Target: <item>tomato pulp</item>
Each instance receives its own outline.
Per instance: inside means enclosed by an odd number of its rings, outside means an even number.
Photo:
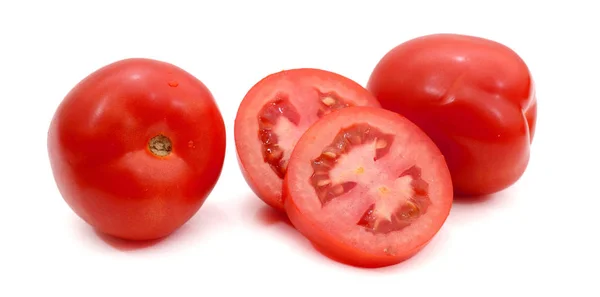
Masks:
[[[203,83],[181,68],[165,62],[148,59],[125,59],[105,66],[87,76],[70,91],[59,106],[51,122],[48,135],[48,148],[53,174],[61,195],[76,214],[100,232],[126,239],[145,240],[163,237],[173,232],[196,213],[216,184],[221,172],[225,154],[225,127],[220,111],[210,92]]]
[[[267,76],[253,86],[243,99],[239,107],[235,121],[235,140],[237,156],[241,170],[247,183],[257,196],[273,208],[283,211],[282,192],[282,182],[286,173],[288,159],[297,140],[310,125],[326,114],[351,106],[368,106],[381,107],[375,97],[362,86],[348,78],[325,70],[304,68],[282,71]]]
[[[437,147],[427,135],[410,121],[398,114],[381,108],[365,107],[348,107],[319,120],[305,132],[296,145],[290,158],[284,185],[284,196],[285,209],[293,225],[322,251],[333,258],[354,266],[375,267],[396,264],[414,255],[429,242],[440,229],[449,215],[453,198],[451,177],[443,156]]]
[[[490,194],[505,189],[517,181],[523,174],[529,161],[530,147],[536,127],[537,107],[534,84],[528,68],[522,59],[511,49],[500,43],[477,37],[454,34],[436,34],[416,38],[399,45],[387,53],[375,67],[366,86],[378,99],[383,107],[401,114],[415,123],[431,137],[444,154],[451,172],[456,194],[469,196]]]

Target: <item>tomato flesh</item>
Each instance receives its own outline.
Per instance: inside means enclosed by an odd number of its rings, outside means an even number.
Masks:
[[[240,105],[235,122],[235,140],[238,159],[243,174],[248,184],[258,197],[271,206],[283,212],[282,191],[282,183],[287,171],[289,157],[297,141],[305,130],[323,116],[350,106],[380,106],[374,96],[357,83],[338,74],[318,69],[292,69],[269,75],[251,88]]]
[[[391,111],[369,107],[349,107],[324,117],[309,128],[296,144],[290,159],[284,185],[285,209],[294,226],[318,247],[341,261],[358,266],[383,266],[395,264],[413,255],[428,242],[440,229],[448,216],[453,199],[451,179],[447,166],[439,150],[428,136],[409,120]]]
[[[146,240],[164,237],[175,231],[195,214],[207,198],[220,176],[225,154],[225,128],[222,116],[210,92],[203,83],[184,70],[169,63],[147,59],[125,59],[105,66],[87,76],[68,93],[57,109],[50,125],[48,136],[48,149],[53,174],[61,195],[76,214],[100,232],[125,239]]]
[[[534,84],[527,66],[515,52],[500,43],[477,37],[454,34],[434,34],[413,39],[399,45],[388,52],[379,62],[371,74],[367,87],[379,100],[383,108],[402,114],[416,124],[434,140],[445,156],[452,175],[455,192],[460,196],[486,195],[505,189],[517,181],[525,171],[529,160],[530,146],[534,136],[537,118],[537,101]]]

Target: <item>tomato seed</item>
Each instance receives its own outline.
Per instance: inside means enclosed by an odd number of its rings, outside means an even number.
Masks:
[[[319,93],[321,104],[322,102],[324,106],[321,107],[317,113],[317,116],[320,117],[324,116],[336,110],[342,109],[351,105],[344,102],[336,94],[330,93],[324,94],[326,93]]]
[[[330,106],[334,105],[337,101],[337,100],[333,98],[328,96],[329,97],[326,97],[321,100],[323,104],[327,105],[325,106]]]
[[[318,187],[320,187],[325,186],[331,184],[331,180],[327,179],[325,180],[321,180],[316,183]]]
[[[331,159],[335,159],[337,157],[336,153],[335,153],[331,151],[326,151],[322,153],[322,155]]]

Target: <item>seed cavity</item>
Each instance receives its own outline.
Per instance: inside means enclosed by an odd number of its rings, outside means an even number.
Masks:
[[[394,139],[393,135],[387,134],[376,128],[364,123],[358,123],[342,129],[338,132],[330,144],[323,149],[320,155],[311,161],[313,172],[310,181],[323,207],[338,197],[350,192],[357,186],[356,182],[346,181],[334,182],[329,173],[335,166],[341,156],[348,153],[355,147],[361,145],[374,145],[375,155],[372,159],[376,162],[387,155],[392,147]],[[401,230],[409,226],[417,219],[425,214],[432,203],[428,195],[430,185],[421,177],[421,169],[416,166],[412,166],[396,177],[400,179],[410,175],[410,186],[413,191],[407,191],[411,196],[398,205],[384,203],[379,209],[377,203],[372,203],[365,211],[357,223],[367,231],[376,234],[382,234]],[[400,199],[395,196],[394,189],[382,186],[376,189],[381,199]],[[365,170],[361,165],[353,171],[357,174],[363,174]]]
[[[278,136],[273,129],[277,124],[279,119],[283,117],[287,118],[292,124],[298,126],[301,117],[299,112],[291,103],[287,94],[282,93],[278,93],[275,98],[264,105],[260,111],[257,118],[259,126],[258,135],[262,145],[262,153],[264,162],[268,163],[273,171],[276,173],[279,178],[283,179],[287,170],[287,159],[290,153],[278,146]],[[317,90],[319,103],[320,105],[316,116],[321,117],[333,111],[341,109],[351,105],[346,103],[334,92],[325,93]],[[334,150],[324,153],[324,156],[331,159],[337,158],[337,153],[341,150]]]
[[[262,144],[262,153],[264,162],[268,163],[277,176],[283,179],[287,170],[287,159],[285,159],[285,152],[278,144],[278,137],[273,129],[277,122],[282,117],[286,117],[293,125],[298,125],[300,119],[300,115],[293,105],[289,101],[288,97],[283,94],[278,94],[274,99],[263,106],[258,115],[258,125],[259,123],[258,137]]]
[[[314,173],[311,177],[311,183],[321,201],[322,206],[324,206],[333,199],[342,195],[350,191],[356,186],[356,182],[345,182],[334,184],[329,176],[330,170],[334,167],[341,156],[351,151],[352,148],[359,145],[373,144],[378,139],[383,139],[386,143],[391,144],[393,140],[393,136],[385,133],[367,124],[359,123],[340,130],[336,135],[331,143],[324,148],[319,156],[311,161],[311,165]],[[389,152],[389,144],[386,148],[380,149],[376,149],[376,154],[375,158],[380,158]],[[358,167],[355,171],[356,174],[363,174],[365,170],[363,167]],[[326,184],[324,180],[330,181]]]
[[[426,213],[431,203],[428,193],[429,184],[421,177],[421,169],[416,166],[412,166],[397,177],[399,178],[409,176],[412,178],[411,185],[415,194],[397,208],[388,219],[384,216],[377,213],[376,203],[372,204],[365,212],[361,218],[357,223],[357,225],[364,227],[366,231],[376,234],[383,234],[401,230],[409,226],[420,217]],[[380,187],[379,192],[382,192]]]

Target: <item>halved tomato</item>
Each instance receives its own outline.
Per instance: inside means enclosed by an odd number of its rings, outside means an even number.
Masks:
[[[297,143],[290,159],[284,186],[285,209],[293,225],[319,249],[333,258],[354,266],[377,267],[396,264],[414,255],[429,242],[440,229],[449,214],[453,198],[453,190],[450,174],[443,156],[431,139],[417,126],[399,114],[379,108],[363,107],[350,107],[322,118],[307,130]]]
[[[260,199],[276,209],[283,211],[282,194],[282,182],[286,172],[288,159],[298,139],[309,126],[324,115],[351,106],[366,106],[381,107],[374,96],[363,87],[351,79],[335,73],[318,69],[303,68],[283,71],[265,77],[251,88],[244,98],[239,107],[235,121],[234,133],[237,156],[241,170],[249,186]]]

